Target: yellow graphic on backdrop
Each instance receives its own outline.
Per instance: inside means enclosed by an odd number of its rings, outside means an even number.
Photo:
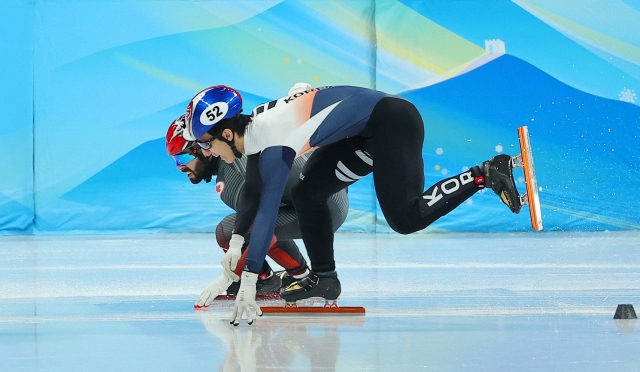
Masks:
[[[549,20],[593,45],[610,53],[614,54],[631,61],[636,64],[640,64],[640,48],[593,30],[571,21],[527,2],[521,0],[517,2],[530,8]]]
[[[333,1],[299,0],[304,4],[372,42],[382,49],[424,69],[447,78],[453,76],[471,61],[486,53],[485,49],[467,40],[426,18],[405,5],[397,1],[389,1],[380,3],[376,8],[375,26],[372,25],[373,19],[367,17],[370,13],[362,6],[363,2],[345,1],[340,3]]]

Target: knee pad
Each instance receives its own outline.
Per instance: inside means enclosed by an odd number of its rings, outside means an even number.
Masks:
[[[216,229],[216,239],[219,246],[226,252],[229,247],[229,242],[231,237],[230,233],[229,235],[225,234],[224,227],[220,224],[219,223]]]
[[[235,222],[235,214],[226,217],[217,225],[216,230],[216,239],[219,246],[226,252],[229,246],[229,242],[232,234]]]

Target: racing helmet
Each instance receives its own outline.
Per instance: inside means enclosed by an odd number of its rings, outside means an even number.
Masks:
[[[194,142],[185,140],[183,136],[186,125],[184,120],[185,116],[183,115],[174,121],[169,128],[166,137],[166,146],[167,154],[171,156],[175,161],[177,166],[181,166],[185,165],[194,159],[199,157],[197,152],[198,150],[193,146]]]
[[[193,145],[195,141],[189,141],[184,138],[184,132],[186,127],[185,116],[186,115],[182,115],[171,124],[167,132],[166,139],[166,146],[167,154],[171,156],[177,155]]]
[[[186,140],[191,141],[195,141],[219,122],[224,119],[232,118],[242,112],[242,99],[240,94],[234,89],[221,85],[205,89],[196,95],[189,104],[186,111],[185,118],[186,128],[183,135]]]

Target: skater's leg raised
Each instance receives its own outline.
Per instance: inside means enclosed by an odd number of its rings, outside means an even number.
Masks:
[[[418,111],[410,102],[400,98],[388,97],[381,100],[375,107],[365,131],[371,134],[374,158],[374,181],[378,200],[389,225],[397,232],[406,234],[421,230],[451,211],[483,187],[480,167],[474,167],[469,171],[441,181],[424,191],[424,173],[422,155],[425,127]]]

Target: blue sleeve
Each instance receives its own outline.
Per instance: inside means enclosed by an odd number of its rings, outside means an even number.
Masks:
[[[260,157],[258,166],[262,180],[262,187],[257,215],[254,222],[249,244],[249,251],[246,261],[246,269],[251,272],[255,273],[259,273],[264,261],[271,243],[277,217],[283,192],[296,154],[294,150],[288,147],[280,146],[275,146],[263,150]]]
[[[259,165],[260,154],[254,154],[247,157],[247,165],[245,173],[244,188],[238,201],[237,216],[234,229],[234,233],[241,235],[247,240],[249,231],[255,219],[258,210],[262,185],[262,179],[260,174]]]

